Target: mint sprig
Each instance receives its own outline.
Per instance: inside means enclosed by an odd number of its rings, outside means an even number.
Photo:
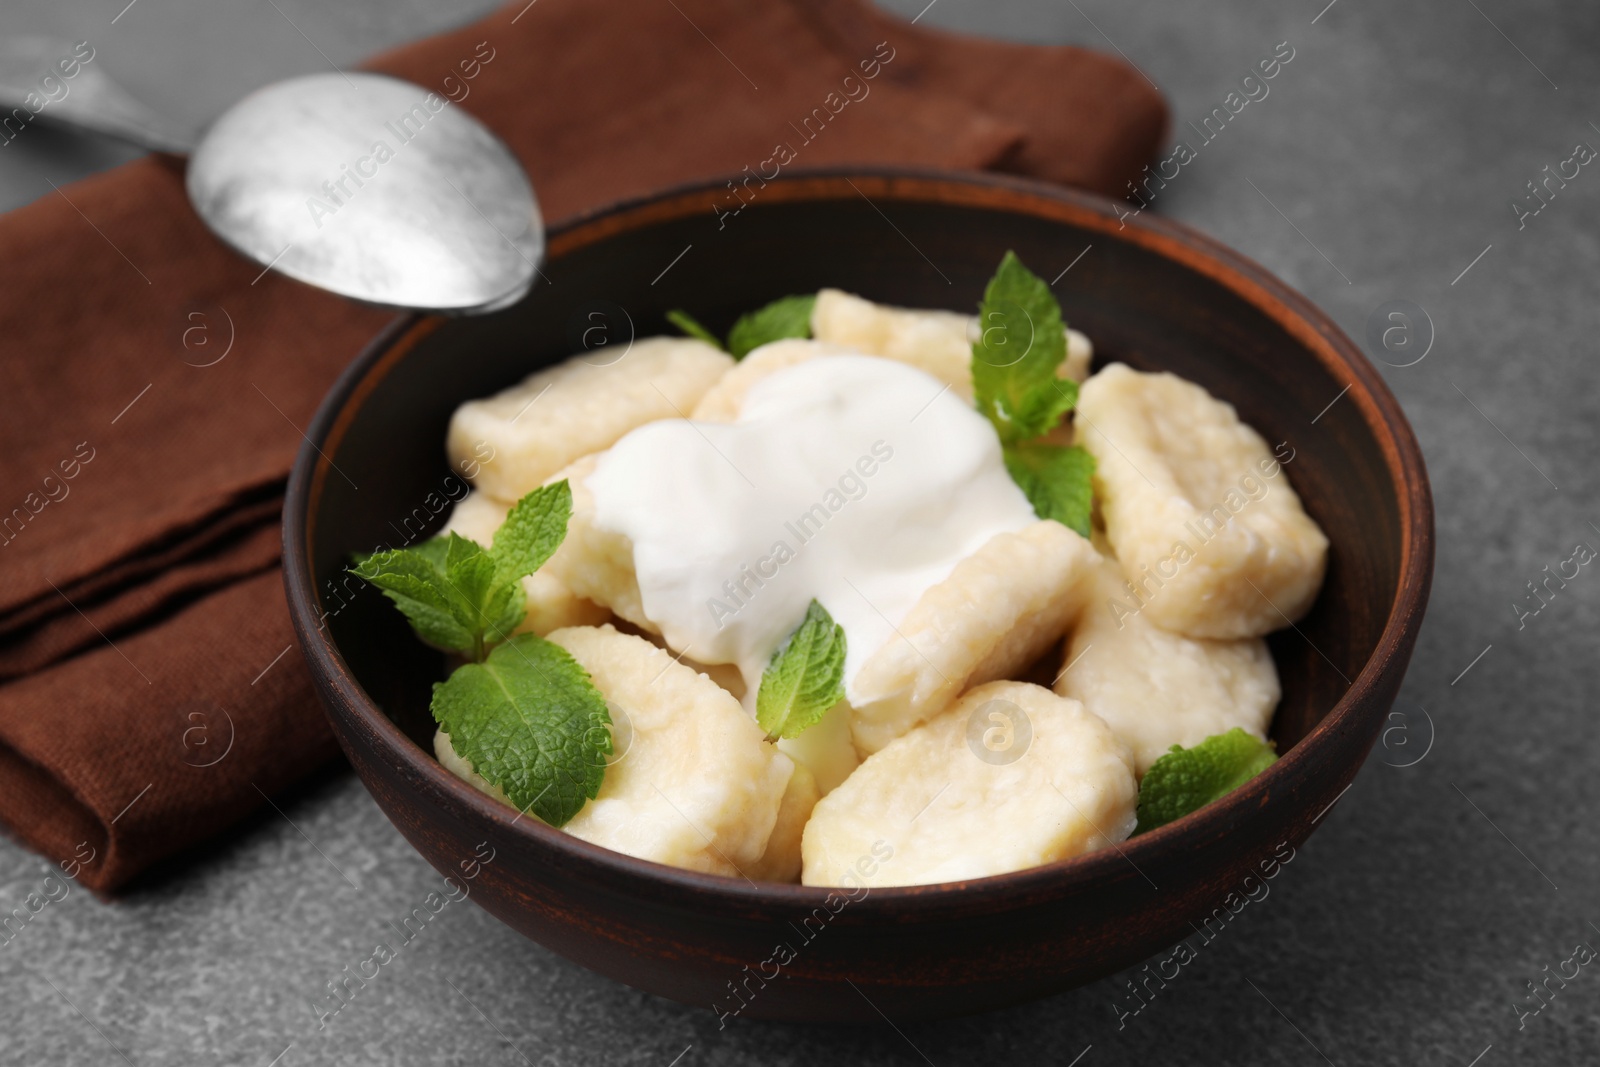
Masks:
[[[1057,371],[1066,357],[1066,333],[1059,306],[1046,283],[1024,266],[1014,252],[1008,251],[986,288],[979,312],[980,335],[973,345],[972,372],[976,407],[993,423],[1003,444],[1013,444],[1048,433],[1077,402],[1076,383],[1057,379]]]
[[[1025,493],[1039,518],[1056,520],[1087,538],[1091,533],[1093,456],[1080,446],[1067,447],[1040,443],[1022,443],[1003,447],[1005,465],[1013,480]]]
[[[1066,329],[1059,306],[1047,283],[1027,269],[1014,252],[1008,251],[986,288],[979,312],[980,335],[971,348],[975,405],[992,423],[1002,444],[1005,466],[1040,518],[1058,521],[1084,536],[1090,535],[1093,457],[1080,448],[1049,445],[1032,440],[1050,432],[1077,405],[1078,384],[1057,374],[1067,355]]]
[[[799,296],[791,295],[773,301],[761,308],[741,316],[730,329],[727,348],[734,359],[741,360],[751,351],[767,343],[786,338],[809,338],[811,334],[811,318],[816,300],[815,294]]]
[[[758,309],[742,315],[731,328],[725,345],[710,331],[685,311],[675,309],[666,313],[666,318],[685,334],[727,351],[737,360],[741,360],[752,350],[770,342],[787,338],[809,338],[811,334],[811,318],[816,299],[815,295],[793,295],[780,298]]]
[[[460,622],[444,567],[447,539],[438,539],[425,551],[415,549],[358,556],[351,573],[377,586],[401,610],[423,642],[447,651],[465,651],[473,648],[475,628]]]
[[[1149,768],[1140,784],[1135,835],[1162,826],[1219,799],[1248,782],[1277,759],[1273,746],[1236,727],[1225,733],[1211,736],[1188,750],[1175,745]]]
[[[533,634],[514,634],[526,613],[526,599],[521,580],[545,563],[564,540],[572,509],[570,485],[564,480],[531,492],[511,509],[488,549],[453,532],[415,546],[360,556],[351,572],[378,587],[399,608],[425,643],[471,658],[432,690],[431,711],[457,753],[519,808],[560,827],[598,793],[611,747],[606,701],[582,667],[560,647]]]
[[[827,711],[844,698],[843,677],[846,653],[846,636],[843,627],[836,623],[818,601],[813,598],[800,625],[786,644],[776,651],[762,675],[757,694],[757,722],[770,738],[792,738],[817,723]]]
[[[482,777],[501,788],[513,805],[556,827],[566,824],[599,791],[612,747],[607,704],[585,670],[562,648],[533,634],[520,634],[490,652],[483,663],[468,663],[456,669],[447,681],[434,685],[431,709],[435,720],[449,736],[452,748]]]
[[[537,569],[562,542],[571,511],[570,488],[565,480],[532,492],[511,509],[490,550],[453,532],[412,547],[382,551],[359,557],[351,572],[381,589],[410,620],[416,633],[428,644],[481,661],[489,648],[508,639],[525,617],[526,600],[519,580]]]
[[[422,546],[373,553],[359,558],[351,572],[381,589],[405,615],[420,638],[435,647],[480,658],[487,647],[510,636],[523,617],[526,606],[519,589],[496,582],[493,558],[474,542],[453,533]]]

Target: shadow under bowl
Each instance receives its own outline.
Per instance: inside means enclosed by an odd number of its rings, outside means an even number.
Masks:
[[[1306,837],[1358,771],[1398,691],[1426,605],[1433,565],[1433,516],[1425,468],[1413,434],[1378,373],[1327,316],[1258,266],[1187,228],[1144,214],[1121,224],[1112,201],[1019,180],[892,171],[856,171],[784,177],[764,185],[736,215],[720,182],[670,192],[582,217],[551,231],[545,281],[518,305],[486,317],[404,319],[381,337],[343,374],[311,425],[290,482],[285,517],[285,581],[297,635],[344,751],[388,817],[439,872],[470,880],[471,898],[517,931],[584,966],[646,991],[730,1015],[798,1020],[897,1020],[975,1012],[1072,988],[1122,969],[1179,940],[1253,874],[1259,877]],[[779,296],[832,286],[903,306],[972,308],[1006,249],[1053,283],[1067,320],[1094,340],[1098,361],[1173,371],[1228,401],[1285,456],[1287,476],[1332,543],[1326,583],[1310,615],[1270,640],[1284,689],[1272,732],[1283,758],[1247,785],[1201,811],[1109,850],[1012,874],[955,883],[856,892],[744,881],[669,868],[587,844],[493,802],[444,770],[431,754],[430,684],[446,675],[444,657],[422,647],[386,600],[344,573],[351,552],[412,543],[435,532],[466,487],[447,465],[442,444],[452,410],[579,351],[598,364],[624,360],[630,340],[671,331],[664,313],[683,307],[720,333],[742,312]]]

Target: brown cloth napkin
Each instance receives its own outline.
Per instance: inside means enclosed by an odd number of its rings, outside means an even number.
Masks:
[[[284,480],[312,411],[338,372],[391,317],[266,272],[226,250],[199,222],[185,201],[181,160],[151,156],[60,190],[0,219],[0,255],[8,281],[0,300],[0,818],[25,842],[97,891],[111,892],[157,860],[224,829],[333,755],[335,746],[292,637],[279,574],[278,521]],[[858,94],[805,149],[795,169],[855,162],[1011,170],[1117,195],[1153,153],[1167,121],[1160,95],[1124,62],[1088,51],[994,43],[930,31],[874,10],[862,0],[611,0],[520,0],[477,24],[381,56],[368,66],[438,90],[489,124],[525,163],[550,221],[626,196],[754,165],[833,92]],[[877,77],[861,82],[861,62],[876,61]]]

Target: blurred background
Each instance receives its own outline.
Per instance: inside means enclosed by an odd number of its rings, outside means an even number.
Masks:
[[[171,864],[110,905],[77,888],[0,949],[0,1064],[643,1064],[959,1064],[999,1060],[1060,1064],[1559,1064],[1600,1059],[1600,971],[1569,979],[1533,1017],[1530,990],[1583,942],[1600,945],[1600,731],[1593,706],[1600,579],[1585,572],[1521,628],[1513,603],[1581,541],[1600,548],[1597,488],[1600,175],[1585,168],[1521,228],[1509,202],[1581,142],[1600,147],[1600,5],[1502,0],[1192,0],[1186,4],[1097,0],[896,0],[884,6],[926,24],[1022,41],[1069,43],[1122,54],[1166,94],[1179,139],[1283,41],[1295,60],[1163,193],[1154,208],[1235,246],[1310,296],[1371,352],[1411,418],[1429,461],[1439,519],[1439,558],[1430,614],[1391,726],[1352,788],[1270,890],[1123,1028],[1114,1009],[1127,976],[1005,1013],[904,1027],[818,1028],[742,1022],[720,1031],[713,1014],[640,995],[556,958],[472,907],[456,907],[324,1031],[307,1003],[383,934],[382,915],[403,913],[439,882],[345,769],[333,768],[194,862]],[[328,68],[471,19],[497,6],[480,0],[133,0],[4,0],[0,37],[39,32],[95,44],[95,63],[175,123],[196,128],[243,94],[274,79]],[[0,151],[0,210],[16,207],[136,152],[40,125]],[[0,913],[18,905],[49,868],[43,859],[0,839]],[[1422,310],[1411,349],[1385,350],[1380,309],[1400,299]]]

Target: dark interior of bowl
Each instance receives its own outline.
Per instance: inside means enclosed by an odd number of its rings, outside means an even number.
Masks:
[[[333,636],[359,683],[407,734],[427,749],[433,728],[427,709],[431,683],[445,676],[444,660],[412,640],[402,619],[378,594],[342,574],[352,552],[413,543],[440,527],[463,485],[446,464],[443,446],[448,419],[459,402],[501,389],[539,368],[587,349],[591,360],[625,367],[627,340],[671,331],[664,313],[681,307],[720,333],[740,314],[778,296],[835,287],[899,306],[972,310],[1006,249],[1054,285],[1068,323],[1094,340],[1097,366],[1120,360],[1142,370],[1171,370],[1228,401],[1284,455],[1293,450],[1287,476],[1333,545],[1325,588],[1309,617],[1270,638],[1284,688],[1273,731],[1281,753],[1297,743],[1337,701],[1378,643],[1402,564],[1400,518],[1384,457],[1349,397],[1327,406],[1351,383],[1307,354],[1304,345],[1226,285],[1121,236],[987,206],[863,197],[848,188],[821,200],[758,200],[723,225],[698,204],[676,217],[635,222],[564,249],[559,232],[543,279],[524,303],[492,316],[444,321],[376,375],[329,455],[334,464],[315,507],[311,559]]]

